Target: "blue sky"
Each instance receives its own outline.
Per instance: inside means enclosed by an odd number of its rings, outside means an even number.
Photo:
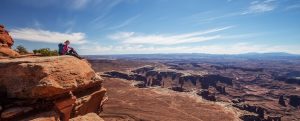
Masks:
[[[284,52],[300,54],[300,0],[42,0],[2,0],[0,9],[1,13],[0,20],[0,24],[4,24],[12,36],[15,40],[15,45],[22,45],[30,50],[40,48],[46,48],[57,49],[57,44],[67,39],[71,40],[71,45],[81,54],[134,54],[157,53],[200,53],[223,54],[233,54],[253,52]]]

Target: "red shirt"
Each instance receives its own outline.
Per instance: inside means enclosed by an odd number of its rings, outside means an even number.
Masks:
[[[62,52],[63,55],[67,53],[70,47],[69,46],[65,44],[63,48],[63,54]]]

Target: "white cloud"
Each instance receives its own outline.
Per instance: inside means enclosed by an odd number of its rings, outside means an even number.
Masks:
[[[109,38],[115,40],[120,40],[126,38],[128,38],[134,35],[136,33],[134,32],[121,32],[111,35],[109,35]]]
[[[66,40],[70,40],[72,43],[77,44],[82,44],[86,42],[86,38],[85,33],[78,32],[76,33],[65,33],[55,32],[47,30],[38,29],[28,28],[19,28],[17,29],[12,29],[10,33],[14,39],[18,39],[22,40],[38,42],[53,43],[58,43],[62,42]]]
[[[247,10],[243,12],[242,11],[242,15],[247,14],[258,13],[262,13],[271,11],[275,9],[276,8],[275,3],[274,5],[275,0],[266,0],[264,1],[255,1],[251,2],[250,6],[249,6],[248,10]]]
[[[109,46],[105,46],[96,44],[90,45],[83,45],[78,49],[80,49],[80,53],[89,55],[104,54],[145,54],[166,53],[199,53],[220,54],[237,54],[253,52],[267,53],[268,52],[284,52],[296,54],[300,54],[300,51],[297,46],[281,46],[261,45],[257,45],[246,43],[236,43],[238,44],[224,45],[212,45],[190,46],[167,46],[159,47],[153,46],[133,45],[129,45]]]
[[[219,39],[217,38],[221,38],[221,35],[207,35],[209,34],[221,31],[232,28],[232,26],[228,26],[228,27],[219,28],[207,30],[205,31],[201,31],[189,33],[176,35],[166,35],[158,34],[148,35],[138,34],[134,32],[121,32],[108,36],[110,39],[117,40],[121,41],[122,43],[129,44],[143,44],[162,45],[171,45],[187,43],[192,43],[205,41]]]
[[[277,6],[276,5],[276,0],[265,0],[259,1],[258,0],[250,2],[250,5],[245,8],[242,9],[244,10],[233,12],[220,14],[220,15],[213,16],[209,16],[215,14],[211,11],[208,11],[200,13],[194,14],[190,16],[183,18],[183,20],[186,20],[196,22],[199,24],[211,23],[215,21],[215,20],[219,20],[221,19],[235,17],[247,15],[251,14],[255,14],[269,12],[275,10]],[[290,10],[291,9],[299,7],[300,6],[291,6]],[[232,0],[227,1],[230,2],[232,2]]]

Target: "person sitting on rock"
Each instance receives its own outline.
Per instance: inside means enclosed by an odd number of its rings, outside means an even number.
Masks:
[[[70,41],[68,40],[66,40],[63,45],[61,42],[59,45],[59,55],[70,55],[76,57],[80,59],[82,59],[78,54],[73,48],[68,45],[70,45]]]

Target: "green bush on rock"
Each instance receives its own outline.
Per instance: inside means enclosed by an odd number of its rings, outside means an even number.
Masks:
[[[56,50],[52,50],[49,48],[40,48],[42,49],[37,49],[33,50],[34,55],[35,54],[39,54],[43,56],[57,56],[58,55],[58,51]]]

